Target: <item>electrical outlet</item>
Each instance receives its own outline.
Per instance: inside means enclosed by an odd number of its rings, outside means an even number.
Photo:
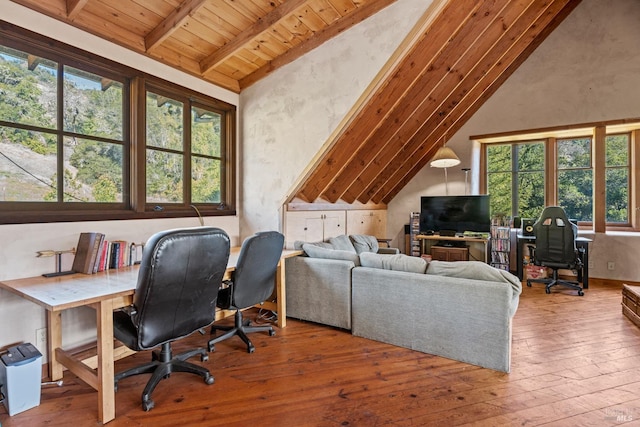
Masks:
[[[34,344],[39,351],[43,355],[47,353],[47,328],[41,328],[36,330],[36,340],[35,344]]]
[[[607,264],[608,271],[609,270],[614,270],[615,268],[615,262],[611,261],[610,260]]]

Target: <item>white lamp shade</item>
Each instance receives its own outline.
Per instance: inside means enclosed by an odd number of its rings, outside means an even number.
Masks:
[[[458,157],[451,148],[445,146],[438,149],[431,161],[430,164],[431,167],[442,168],[446,168],[455,166],[460,164],[461,162]]]

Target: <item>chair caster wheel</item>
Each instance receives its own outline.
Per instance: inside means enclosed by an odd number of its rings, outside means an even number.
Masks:
[[[528,286],[526,287],[531,287],[532,286],[530,282],[527,281],[526,285]]]
[[[248,353],[250,353],[250,354],[255,352],[255,347],[253,346],[249,346],[248,349]]]
[[[205,383],[209,385],[213,384],[215,380],[213,376],[212,375],[208,375],[204,380]]]
[[[204,354],[206,355],[201,355],[201,362],[205,362],[209,360],[209,359],[208,355]]]
[[[208,344],[208,351],[210,352],[214,352],[215,350],[215,345],[213,344]]]
[[[276,331],[274,330],[269,330],[269,336],[274,336],[276,335]]]
[[[578,291],[578,296],[583,296],[584,294],[584,292],[582,291]]]
[[[545,290],[546,294],[550,294],[551,292],[551,290],[547,288],[545,288]]]
[[[149,411],[155,407],[155,404],[153,400],[149,399],[142,402],[142,407],[144,411]]]

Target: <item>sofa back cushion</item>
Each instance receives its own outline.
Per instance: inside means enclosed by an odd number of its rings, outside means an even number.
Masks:
[[[376,253],[378,252],[379,246],[376,236],[366,235],[350,235],[349,238],[357,254],[359,254],[367,252]]]
[[[309,257],[314,258],[319,258],[341,260],[349,261],[353,262],[357,266],[361,265],[360,264],[359,256],[353,251],[334,249],[323,247],[308,243],[304,243],[302,248]]]
[[[427,268],[427,261],[419,257],[408,256],[404,254],[388,255],[379,254],[368,252],[364,252],[360,254],[360,265],[366,267],[390,270],[401,271],[424,274]]]
[[[357,253],[351,241],[347,235],[338,235],[329,239],[329,241],[333,246],[334,249],[348,251],[355,253]]]

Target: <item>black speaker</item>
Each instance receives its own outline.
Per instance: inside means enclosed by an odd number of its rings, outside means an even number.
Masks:
[[[521,218],[517,216],[513,217],[513,228],[521,228]]]
[[[527,236],[533,236],[534,234],[533,225],[536,221],[533,219],[529,219],[523,218],[521,219],[522,227],[522,235]]]

